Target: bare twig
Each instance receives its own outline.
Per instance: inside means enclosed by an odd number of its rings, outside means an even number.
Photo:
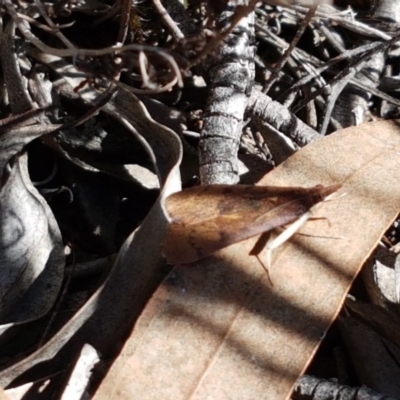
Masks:
[[[263,90],[264,93],[268,93],[268,92],[274,83],[277,77],[279,72],[284,66],[293,50],[304,33],[309,23],[313,17],[318,6],[316,1],[313,6],[310,8],[305,17],[302,21],[299,28],[296,33],[296,34],[291,43],[287,48],[285,52],[275,67],[275,68],[268,80],[264,85]]]
[[[395,400],[394,398],[378,393],[364,386],[356,388],[352,388],[338,383],[306,375],[298,379],[292,395],[292,400],[328,400],[332,399],[341,400],[355,400],[359,399],[382,400]]]
[[[185,36],[167,11],[163,5],[160,0],[153,0],[153,2],[154,6],[164,22],[165,26],[167,27],[169,31],[176,41],[184,40]]]
[[[173,57],[161,49],[151,46],[138,45],[134,44],[123,46],[113,46],[101,49],[80,49],[76,48],[70,49],[59,49],[48,46],[35,36],[31,31],[28,23],[19,16],[11,0],[4,0],[4,3],[8,11],[12,17],[16,25],[25,38],[42,51],[49,54],[61,57],[72,57],[75,59],[80,56],[87,57],[98,57],[113,54],[113,55],[120,54],[129,51],[138,52],[144,52],[156,54],[166,62],[170,67],[174,74],[174,78],[171,80],[176,80],[177,85],[182,88],[183,84],[182,76],[179,68]]]
[[[200,158],[200,177],[202,183],[236,183],[238,179],[237,154],[239,145],[239,141],[242,131],[244,113],[254,77],[254,55],[253,38],[254,16],[253,12],[242,18],[236,26],[232,28],[237,20],[238,12],[233,11],[238,4],[234,1],[229,1],[214,7],[222,6],[223,11],[217,16],[217,26],[221,26],[222,32],[230,32],[219,48],[217,57],[204,64],[209,72],[211,84],[210,92],[204,114],[203,127],[199,144]],[[242,9],[248,12],[251,4],[241,3]],[[231,23],[231,18],[236,15],[235,20]]]
[[[44,7],[42,2],[39,0],[34,0],[40,14],[47,23],[52,30],[55,35],[70,49],[74,49],[74,47],[72,43],[66,38],[48,15]]]
[[[123,45],[126,39],[129,27],[129,21],[132,8],[132,3],[134,3],[130,0],[119,0],[120,14],[120,22],[119,29],[117,37],[117,43],[121,45]]]

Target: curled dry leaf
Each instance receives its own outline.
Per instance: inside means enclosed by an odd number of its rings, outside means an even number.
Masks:
[[[374,252],[374,256],[369,259],[363,269],[362,274],[363,281],[370,300],[375,304],[379,305],[384,308],[395,313],[399,313],[399,301],[396,280],[396,254],[382,246],[381,246]]]
[[[38,318],[46,314],[53,305],[60,288],[63,277],[64,259],[64,249],[60,231],[49,207],[30,181],[27,166],[27,156],[24,154],[15,158],[12,164],[10,173],[0,192],[0,225],[1,229],[0,242],[0,262],[1,268],[0,291],[0,323],[21,322]]]
[[[18,153],[28,144],[35,139],[43,135],[53,133],[62,125],[35,125],[31,126],[21,127],[4,133],[0,131],[0,177],[2,177],[6,165],[11,158]]]
[[[29,143],[40,136],[56,131],[61,125],[36,125],[25,127],[20,127],[8,132],[4,132],[0,138],[0,175],[4,183],[0,193],[0,223],[1,227],[0,248],[1,267],[0,294],[0,323],[19,322],[35,319],[47,313],[53,305],[63,279],[64,256],[62,238],[53,214],[45,201],[31,183],[27,168],[27,156],[23,155],[15,159],[7,178],[3,176],[7,163]]]
[[[248,254],[257,238],[237,243],[195,263],[176,267],[158,290],[146,307],[123,351],[96,395],[95,400],[125,399],[138,397],[149,399],[169,398],[182,399],[228,398],[233,399],[288,399],[296,380],[306,368],[330,325],[338,313],[348,290],[364,262],[379,241],[381,236],[396,217],[400,206],[400,187],[397,182],[400,171],[400,137],[397,122],[377,122],[343,130],[314,143],[301,150],[265,177],[260,184],[271,186],[298,186],[311,187],[318,184],[330,185],[339,182],[343,183],[342,192],[347,194],[322,204],[314,215],[318,219],[307,222],[298,234],[276,250],[270,273],[273,287],[259,262]],[[259,259],[266,260],[262,252]]]
[[[62,395],[60,398],[61,400],[78,399],[85,397],[86,389],[89,385],[92,373],[92,370],[95,366],[100,360],[99,355],[96,350],[91,346],[89,344],[85,344],[82,349],[72,371],[68,382],[66,385]]]
[[[40,372],[45,376],[54,372],[55,368],[64,369],[66,364],[82,347],[82,343],[89,343],[105,358],[112,357],[119,348],[119,344],[127,335],[149,296],[154,290],[155,278],[163,267],[159,244],[164,233],[168,222],[161,204],[168,195],[180,189],[179,165],[182,155],[182,148],[179,139],[175,133],[152,119],[143,105],[134,95],[120,95],[124,100],[126,117],[138,132],[154,151],[154,156],[160,180],[163,184],[160,196],[150,212],[139,228],[129,236],[121,248],[114,266],[107,279],[72,319],[52,338],[41,348],[22,361],[0,372],[0,385],[6,386],[29,369],[41,363]],[[121,98],[117,95],[117,101]]]
[[[154,113],[159,115],[153,119],[146,107],[136,96],[129,92],[122,90],[117,90],[110,100],[103,106],[101,110],[125,127],[142,146],[153,164],[156,175],[162,187],[171,170],[177,161],[176,154],[176,148],[170,151],[171,141],[171,130],[167,125],[171,125],[174,129],[177,125],[176,116],[165,117],[165,109],[156,108],[154,102],[150,108]],[[43,53],[33,48],[28,53],[38,61],[46,65],[62,77],[65,82],[70,86],[67,90],[71,93],[75,93],[74,89],[80,86],[85,79],[81,75],[74,66],[68,63],[62,58]],[[79,91],[79,95],[86,105],[92,106],[97,106],[100,95],[100,92],[90,86],[83,91]],[[123,171],[113,171],[117,176],[122,177],[132,171],[128,168]],[[124,141],[124,148],[118,147],[118,153],[125,152],[131,143]],[[162,120],[168,119],[168,124],[164,126]],[[181,147],[176,142],[172,147]],[[139,178],[138,173],[132,179]],[[85,168],[80,161],[79,166]],[[70,161],[77,162],[73,157]],[[68,154],[64,153],[67,158],[70,158]],[[107,145],[102,143],[101,148]],[[153,103],[149,100],[147,104]],[[183,155],[179,154],[179,159]]]

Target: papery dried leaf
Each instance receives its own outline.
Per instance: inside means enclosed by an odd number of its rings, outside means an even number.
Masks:
[[[3,134],[0,137],[0,179],[3,175],[4,169],[6,165],[13,156],[22,151],[25,146],[35,139],[43,135],[51,133],[56,131],[61,125],[34,125],[30,126],[13,129],[13,130]]]
[[[1,270],[0,279],[0,323],[19,322],[35,319],[47,313],[53,305],[57,296],[63,279],[64,259],[64,248],[60,232],[50,208],[32,184],[28,174],[26,154],[15,159],[6,182],[0,191],[0,265]]]
[[[39,363],[52,360],[48,370],[40,369],[44,376],[53,372],[56,365],[65,368],[66,360],[70,360],[81,349],[82,343],[90,343],[105,357],[111,357],[119,347],[120,342],[128,333],[144,304],[154,289],[155,279],[163,266],[159,245],[167,225],[167,218],[161,204],[166,196],[180,189],[179,168],[182,149],[179,139],[174,132],[151,119],[144,107],[134,96],[129,95],[132,101],[130,109],[136,120],[140,120],[140,132],[153,148],[161,182],[165,182],[160,197],[138,230],[129,236],[121,248],[116,262],[107,280],[92,296],[77,314],[51,339],[44,346],[24,360],[0,372],[0,385],[7,386],[16,378]]]
[[[143,398],[203,399],[207,398],[274,399],[288,399],[296,379],[303,373],[340,309],[347,292],[361,267],[388,227],[397,216],[400,205],[400,187],[397,182],[400,171],[400,139],[398,123],[382,121],[347,129],[327,137],[301,150],[265,177],[261,183],[265,185],[311,186],[323,182],[328,185],[343,181],[342,191],[347,194],[321,204],[314,216],[321,218],[309,222],[294,236],[277,250],[270,271],[270,281],[260,263],[248,253],[253,248],[256,238],[240,242],[191,265],[176,266],[148,304],[123,350],[96,395],[95,400]],[[261,252],[260,259],[266,260]]]

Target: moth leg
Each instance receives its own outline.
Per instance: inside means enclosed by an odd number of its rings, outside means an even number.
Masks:
[[[273,286],[270,273],[271,265],[272,251],[281,245],[293,236],[302,225],[310,219],[312,214],[311,211],[309,211],[299,217],[295,222],[290,225],[281,233],[274,239],[269,241],[270,232],[263,233],[252,250],[248,253],[255,256],[267,274],[269,282]],[[266,266],[259,256],[263,248],[266,250],[266,257],[267,259]]]
[[[250,255],[255,255],[260,263],[267,274],[271,285],[273,285],[270,273],[272,260],[272,251],[277,248],[284,243],[289,239],[309,220],[315,220],[326,219],[330,227],[330,220],[324,217],[312,217],[313,212],[310,210],[301,216],[293,223],[274,239],[269,241],[270,242],[265,243],[266,236],[263,234],[253,249],[250,253]],[[331,201],[342,197],[346,195],[345,193],[335,197],[336,193],[332,193],[332,194],[325,198],[323,202]],[[261,252],[261,246],[265,247],[266,253],[266,266],[259,257],[259,253]],[[317,205],[312,208],[315,209]]]
[[[310,210],[302,215],[292,224],[285,230],[274,239],[267,243],[266,248],[267,269],[270,270],[271,265],[272,251],[277,248],[284,243],[294,235],[309,219],[312,214]]]
[[[272,281],[270,273],[270,269],[269,266],[266,266],[261,259],[257,253],[255,256],[261,265],[262,267],[265,271],[267,275],[268,280],[271,286],[274,286]]]
[[[266,248],[268,241],[270,237],[270,232],[263,232],[257,241],[253,248],[249,253],[249,255],[255,256],[258,261],[266,273],[271,286],[273,286],[272,280],[271,280],[270,276],[270,272],[268,268],[263,262],[259,256],[260,253]]]

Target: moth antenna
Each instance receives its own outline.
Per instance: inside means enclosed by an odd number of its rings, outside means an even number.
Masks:
[[[326,202],[336,200],[341,198],[347,195],[347,193],[346,192],[338,194],[335,192],[326,197],[323,201],[324,202]]]
[[[295,233],[300,236],[307,237],[323,239],[343,240],[348,240],[348,238],[344,236],[323,236],[310,234],[304,233]]]

